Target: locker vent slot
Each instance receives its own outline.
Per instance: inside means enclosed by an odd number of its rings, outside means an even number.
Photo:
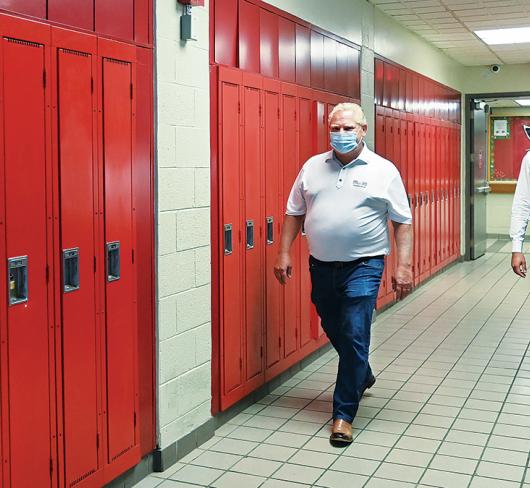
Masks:
[[[130,63],[125,61],[115,59],[111,58],[104,58],[104,61],[117,64],[128,66],[130,65]]]
[[[64,48],[63,47],[60,51],[65,53],[88,58],[90,55],[87,53]]]
[[[94,469],[92,469],[76,479],[71,482],[70,483],[69,485],[70,487],[74,486],[78,484],[84,480],[89,477],[97,471]]]
[[[34,47],[38,48],[42,47],[42,45],[34,42],[21,40],[7,37],[4,37],[4,39],[11,43],[13,43],[31,47]]]
[[[127,453],[133,446],[131,445],[117,454],[111,458],[111,461],[113,461]]]

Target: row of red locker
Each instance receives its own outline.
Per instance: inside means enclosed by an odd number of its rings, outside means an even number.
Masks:
[[[0,0],[0,8],[13,12],[51,21],[63,24],[69,27],[79,28],[126,41],[145,45],[152,44],[152,0]]]
[[[406,113],[381,107],[376,107],[376,149],[377,153],[394,162],[399,169],[404,182],[413,214],[414,244],[413,272],[416,285],[459,257],[460,253],[460,139],[461,125]],[[378,298],[378,307],[383,306],[395,300],[392,283],[396,263],[394,252],[387,259],[386,267]]]
[[[2,183],[0,187],[0,286],[0,308],[1,432],[2,486],[16,488],[57,486],[100,487],[138,462],[140,455],[137,420],[138,398],[135,236],[133,202],[133,158],[135,131],[135,106],[136,48],[0,14],[0,61],[1,65],[0,106],[2,125],[0,129]]]
[[[300,85],[324,90],[354,98],[360,98],[360,71],[359,67],[360,51],[358,47],[334,35],[318,29],[303,21],[258,0],[215,0],[214,17],[215,63],[232,67],[238,67],[245,70]]]
[[[343,97],[296,86],[235,69],[221,67],[218,71],[218,136],[219,158],[219,210],[220,370],[220,408],[225,409],[326,342],[310,300],[311,287],[308,266],[308,251],[305,237],[298,237],[293,246],[294,275],[284,288],[276,280],[273,273],[287,197],[300,168],[311,155],[328,150],[328,113],[335,104],[348,100]]]
[[[456,123],[460,123],[461,111],[461,94],[458,92],[420,74],[380,58],[375,59],[375,104],[386,107],[419,115]]]

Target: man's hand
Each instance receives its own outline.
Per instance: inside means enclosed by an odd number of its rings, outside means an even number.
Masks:
[[[292,278],[292,267],[291,258],[289,253],[279,253],[274,267],[274,273],[277,280],[284,286],[287,282],[287,278]]]
[[[517,252],[513,252],[512,255],[511,265],[514,273],[525,279],[527,270],[526,261],[523,253]]]
[[[398,301],[404,299],[407,295],[411,293],[413,284],[413,278],[411,266],[398,266],[396,269],[396,274],[392,281],[393,288],[396,292],[396,297]]]

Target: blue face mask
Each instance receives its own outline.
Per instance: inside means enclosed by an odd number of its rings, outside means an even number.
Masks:
[[[339,153],[344,154],[348,153],[354,150],[358,147],[360,141],[359,141],[355,132],[351,131],[344,131],[340,132],[330,132],[330,137],[331,145],[335,151]]]

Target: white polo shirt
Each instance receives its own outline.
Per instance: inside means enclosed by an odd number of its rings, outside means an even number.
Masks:
[[[357,159],[344,166],[335,158],[333,151],[314,156],[304,164],[292,188],[287,205],[286,214],[296,216],[305,215],[304,225],[311,255],[321,261],[349,261],[363,257],[382,255],[388,255],[390,251],[388,227],[388,219],[399,223],[412,224],[412,218],[408,200],[400,174],[394,164],[371,151],[365,145]]]

